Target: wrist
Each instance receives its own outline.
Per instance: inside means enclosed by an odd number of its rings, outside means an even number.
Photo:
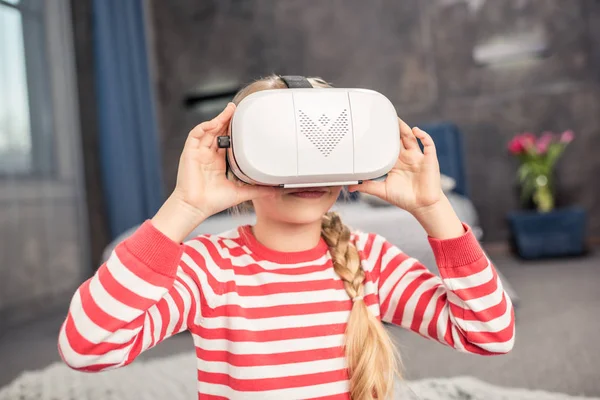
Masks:
[[[417,207],[408,211],[418,220],[432,218],[437,215],[446,211],[448,205],[450,204],[448,199],[444,193],[442,193],[437,201],[428,205],[424,206]]]
[[[161,207],[152,219],[153,225],[160,231],[172,240],[178,243],[183,242],[197,226],[201,224],[207,217],[203,212],[181,200],[177,196],[172,194]]]
[[[417,220],[425,230],[430,237],[440,239],[449,239],[461,236],[465,233],[464,226],[454,211],[448,198],[443,193],[438,201],[430,205],[416,209],[411,213]]]

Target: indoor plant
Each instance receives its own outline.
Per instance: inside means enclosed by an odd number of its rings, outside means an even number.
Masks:
[[[532,200],[538,212],[547,212],[553,210],[555,203],[555,196],[553,174],[555,165],[569,143],[574,139],[573,131],[565,131],[559,136],[547,131],[538,138],[530,132],[517,135],[509,142],[508,147],[509,152],[518,158],[520,162],[518,173],[519,180],[521,187],[521,197],[522,201]]]
[[[558,135],[548,131],[538,137],[531,133],[524,133],[517,135],[508,143],[508,151],[519,160],[519,167],[517,171],[521,194],[521,199],[524,204],[533,204],[534,211],[522,211],[509,213],[509,220],[514,244],[519,255],[525,258],[538,258],[548,256],[571,255],[581,254],[584,250],[585,228],[585,211],[579,207],[572,207],[560,209],[555,209],[555,193],[554,170],[557,162],[569,144],[574,138],[574,133],[570,130]]]

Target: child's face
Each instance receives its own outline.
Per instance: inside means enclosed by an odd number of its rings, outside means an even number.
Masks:
[[[256,213],[259,218],[263,217],[281,222],[297,224],[303,224],[316,222],[321,220],[322,216],[331,208],[337,199],[341,191],[342,187],[321,187],[317,188],[291,189],[277,189],[277,194],[273,197],[265,198],[261,198],[253,200],[253,205]]]

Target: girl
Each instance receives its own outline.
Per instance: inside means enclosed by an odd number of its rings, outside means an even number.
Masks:
[[[389,399],[397,367],[394,347],[381,321],[399,325],[461,351],[486,355],[505,353],[512,348],[514,337],[513,309],[495,271],[468,226],[461,223],[441,189],[439,168],[434,143],[428,134],[399,120],[402,148],[396,164],[384,182],[369,181],[348,190],[369,193],[411,213],[426,230],[440,270],[441,279],[378,235],[351,231],[331,209],[342,188],[282,189],[245,185],[226,175],[225,151],[216,147],[216,137],[226,134],[236,106],[230,103],[219,116],[194,128],[189,134],[180,160],[176,188],[155,216],[117,247],[108,261],[76,291],[59,337],[60,356],[72,368],[84,371],[99,371],[128,365],[141,353],[180,331],[190,330],[196,347],[199,399]],[[204,235],[180,244],[196,227],[213,214],[249,201],[256,212],[256,224],[218,235]],[[286,87],[280,77],[272,76],[250,84],[234,98],[235,105],[251,92]],[[324,81],[311,77],[312,86],[327,87]],[[425,145],[421,152],[417,138]]]

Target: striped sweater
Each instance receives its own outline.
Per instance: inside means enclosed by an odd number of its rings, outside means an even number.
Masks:
[[[270,250],[255,240],[248,225],[221,235],[200,236],[182,245],[173,242],[147,221],[136,232],[117,247],[108,261],[76,291],[59,337],[59,351],[64,361],[74,369],[91,372],[120,367],[129,364],[141,353],[173,335],[186,330],[192,333],[196,349],[199,399],[349,399],[349,383],[343,347],[345,329],[352,303],[334,269],[324,240],[308,251],[285,253]],[[465,226],[467,232],[461,237],[448,240],[429,239],[442,277],[436,275],[378,235],[357,232],[352,235],[366,276],[364,300],[371,311],[383,321],[398,325],[461,351],[485,355],[505,353],[512,348],[514,337],[513,308],[493,267],[469,228]]]

